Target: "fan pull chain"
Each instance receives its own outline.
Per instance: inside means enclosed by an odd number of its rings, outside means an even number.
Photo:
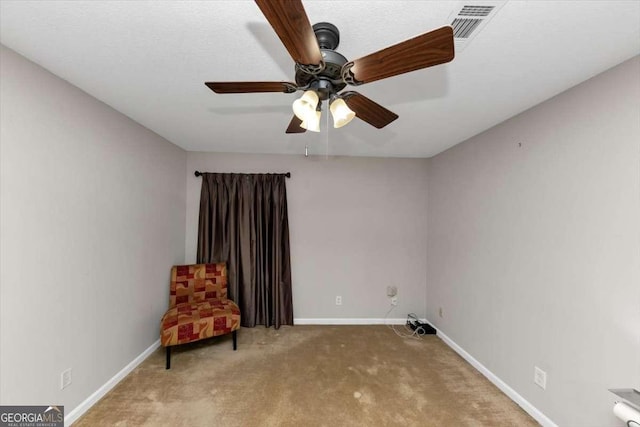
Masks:
[[[325,160],[328,160],[329,154],[329,107],[328,109],[327,107],[325,116],[326,128],[326,132],[325,145],[326,149],[325,156]]]

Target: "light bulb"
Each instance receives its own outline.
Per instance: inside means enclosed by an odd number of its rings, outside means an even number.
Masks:
[[[331,103],[330,108],[334,123],[334,128],[339,128],[347,124],[355,117],[355,113],[349,108],[343,99],[337,98]]]
[[[305,119],[299,126],[310,131],[316,132],[320,132],[320,127],[321,111],[315,111],[308,114]]]
[[[307,90],[300,98],[294,101],[292,106],[294,114],[301,120],[305,121],[308,114],[315,112],[319,99],[317,93],[312,90]]]

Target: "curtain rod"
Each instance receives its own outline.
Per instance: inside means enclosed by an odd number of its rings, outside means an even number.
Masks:
[[[200,177],[203,173],[199,171],[196,170],[194,174],[196,177]],[[291,173],[289,172],[287,172],[283,174],[285,177],[289,178],[291,177]]]

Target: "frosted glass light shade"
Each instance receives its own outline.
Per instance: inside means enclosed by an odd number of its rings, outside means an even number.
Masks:
[[[303,121],[299,126],[310,131],[316,132],[320,132],[320,127],[321,111],[315,111],[307,115],[307,119]]]
[[[330,106],[330,110],[333,118],[334,124],[334,128],[339,128],[347,124],[355,117],[355,113],[349,108],[343,99],[339,98],[333,101]]]
[[[300,98],[294,101],[292,107],[293,111],[297,118],[303,121],[307,120],[307,116],[315,112],[319,99],[317,93],[311,90],[307,90]]]

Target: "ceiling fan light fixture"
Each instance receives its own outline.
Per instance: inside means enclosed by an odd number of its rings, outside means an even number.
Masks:
[[[339,128],[349,123],[354,118],[356,114],[348,107],[345,101],[341,98],[337,98],[332,102],[330,106],[330,110],[332,115],[334,124],[334,128]]]
[[[335,128],[343,127],[356,117],[380,130],[399,116],[361,94],[351,91],[337,95],[348,85],[356,86],[446,63],[455,58],[454,31],[452,26],[444,26],[371,53],[351,61],[335,50],[340,43],[340,32],[334,24],[323,22],[311,25],[301,0],[254,0],[295,63],[295,83],[283,81],[219,82],[204,82],[214,93],[267,93],[272,92],[293,93],[299,90],[305,91],[302,96],[294,101],[292,106],[295,117],[291,121],[285,133],[302,133],[306,130],[319,131],[320,109],[323,101],[328,101]]]
[[[315,113],[319,100],[318,94],[312,90],[307,90],[300,98],[294,101],[292,106],[294,114],[302,121],[307,121],[307,117]]]
[[[309,113],[300,125],[300,127],[310,131],[316,132],[320,132],[320,127],[321,111],[317,111],[313,110],[315,111]]]

